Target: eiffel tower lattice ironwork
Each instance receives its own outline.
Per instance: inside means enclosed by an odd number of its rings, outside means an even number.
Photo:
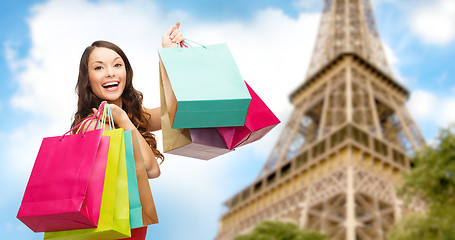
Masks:
[[[410,170],[409,155],[425,144],[424,138],[405,107],[409,94],[408,90],[393,79],[378,34],[369,0],[325,0],[316,44],[306,79],[290,96],[294,109],[266,163],[255,181],[226,201],[227,211],[221,218],[216,239],[231,239],[238,235],[248,233],[260,222],[266,220],[292,221],[303,227],[317,229],[329,235],[331,239],[363,240],[370,239],[385,239],[385,234],[395,220],[407,209],[395,194],[394,188],[401,180],[402,173]]]

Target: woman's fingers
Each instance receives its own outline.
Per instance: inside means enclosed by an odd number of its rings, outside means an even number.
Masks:
[[[173,31],[174,31],[175,27],[176,26],[171,26],[165,33],[164,35],[166,36],[170,36]]]
[[[162,42],[162,46],[165,47],[173,47],[177,46],[177,44],[184,40],[182,34],[179,29],[180,25],[180,21],[178,21],[175,25],[170,27],[163,35]]]
[[[174,28],[170,36],[170,38],[174,43],[178,43],[180,41],[178,40],[181,35],[182,37],[182,34],[179,29],[180,25],[180,24],[179,20],[174,27]]]
[[[177,30],[173,32],[171,39],[173,43],[178,43],[182,41],[183,41],[183,34],[178,30]]]
[[[183,35],[180,31],[180,33],[176,35],[175,40],[176,43],[179,43],[183,41],[184,39]]]
[[[180,32],[178,32],[175,36],[173,40],[175,43],[181,42],[179,41],[182,37],[184,35]]]

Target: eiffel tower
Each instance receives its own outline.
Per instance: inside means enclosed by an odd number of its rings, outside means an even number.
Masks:
[[[394,80],[384,54],[369,0],[325,0],[315,47],[305,81],[289,97],[295,108],[256,180],[226,201],[227,211],[220,219],[217,239],[232,239],[236,236],[252,231],[256,225],[265,220],[275,220],[295,223],[302,227],[316,229],[337,240],[345,239],[350,240],[385,239],[387,231],[397,218],[410,209],[395,195],[395,186],[402,181],[402,173],[409,171],[411,167],[410,156],[426,142],[410,115],[405,106],[410,91]]]

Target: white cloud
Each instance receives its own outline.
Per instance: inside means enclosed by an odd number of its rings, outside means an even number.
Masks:
[[[3,45],[4,47],[4,51],[5,55],[4,56],[8,64],[8,68],[12,71],[14,72],[18,70],[18,69],[21,64],[21,62],[17,60],[17,53],[15,50],[19,45],[19,43],[17,42],[9,41],[5,41]]]
[[[440,0],[436,1],[426,1],[420,4],[413,12],[410,17],[411,30],[421,38],[426,43],[438,45],[445,45],[452,41],[455,37],[455,1],[451,0]]]
[[[455,122],[455,111],[452,110],[455,109],[455,97],[449,96],[437,96],[434,94],[425,90],[416,90],[411,93],[410,99],[407,105],[409,110],[411,114],[419,124],[417,125],[426,125],[423,123],[427,122],[431,123],[433,126],[446,127],[451,123]]]
[[[400,72],[398,67],[399,61],[391,47],[387,44],[383,43],[383,48],[386,58],[387,62],[389,65],[390,69],[392,72],[392,74],[397,81],[404,84],[406,83],[406,81],[404,77]]]
[[[8,136],[9,143],[13,143],[7,148],[8,154],[14,161],[9,161],[7,168],[11,170],[8,174],[15,176],[29,176],[35,159],[37,154],[43,137],[52,136],[52,126],[45,124],[40,124],[36,121],[27,122],[22,128],[13,130]],[[25,148],[28,151],[24,151]],[[59,133],[54,134],[58,135]]]
[[[386,56],[387,62],[391,65],[396,65],[400,62],[399,61],[394,52],[390,46],[384,43],[383,44],[383,48]]]
[[[9,157],[16,160],[10,163],[11,173],[25,179],[30,171],[42,138],[46,136],[55,136],[63,133],[67,130],[76,106],[76,97],[74,93],[80,57],[84,49],[94,41],[102,39],[114,42],[125,51],[133,67],[135,75],[134,86],[144,94],[144,105],[148,107],[159,106],[158,75],[158,61],[157,48],[161,46],[161,34],[178,20],[182,21],[181,30],[189,39],[206,44],[226,42],[229,46],[243,76],[281,120],[287,118],[292,108],[288,98],[290,92],[303,82],[306,71],[314,44],[320,14],[300,14],[295,20],[277,9],[265,9],[256,13],[254,18],[245,22],[231,21],[214,23],[203,21],[180,11],[166,13],[151,3],[145,1],[119,2],[111,3],[100,1],[95,3],[83,0],[58,1],[52,0],[35,6],[29,19],[31,50],[24,58],[19,58],[15,51],[15,45],[6,45],[9,52],[8,60],[19,88],[10,102],[14,107],[30,114],[32,118],[20,129],[12,130]],[[162,166],[163,175],[156,180],[157,190],[162,198],[168,198],[176,194],[181,199],[185,199],[185,194],[193,194],[201,196],[195,199],[212,207],[204,217],[212,218],[210,226],[215,226],[219,215],[220,202],[226,199],[226,189],[230,189],[231,193],[244,186],[255,178],[277,138],[279,131],[285,123],[285,121],[261,141],[241,148],[234,152],[208,162],[167,155],[167,159]],[[190,208],[196,202],[190,202],[186,207],[194,216],[201,215],[200,210]],[[249,172],[248,177],[237,175],[240,170],[251,168],[253,172]],[[157,141],[161,143],[161,133],[157,133]],[[28,150],[25,156],[22,151],[26,146]],[[32,117],[39,116],[40,120]]]
[[[383,49],[385,53],[387,61],[391,70],[393,76],[395,80],[402,84],[406,86],[412,85],[415,81],[415,79],[412,79],[405,76],[401,73],[399,66],[400,66],[400,62],[393,49],[387,44],[383,42]]]
[[[449,124],[454,123],[455,123],[455,110],[454,112],[455,106],[455,97],[451,97],[444,100],[441,105],[441,114],[440,118],[438,115],[437,120],[440,124],[440,126],[447,127]]]
[[[411,93],[411,95],[410,99],[408,103],[409,111],[411,112],[412,116],[418,120],[421,120],[430,119],[434,113],[435,108],[436,110],[438,99],[433,94],[427,91],[421,90],[416,90]]]

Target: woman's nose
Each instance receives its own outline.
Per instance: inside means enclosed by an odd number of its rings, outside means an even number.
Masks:
[[[114,69],[111,67],[107,67],[106,69],[106,73],[107,77],[113,77],[115,73]]]

